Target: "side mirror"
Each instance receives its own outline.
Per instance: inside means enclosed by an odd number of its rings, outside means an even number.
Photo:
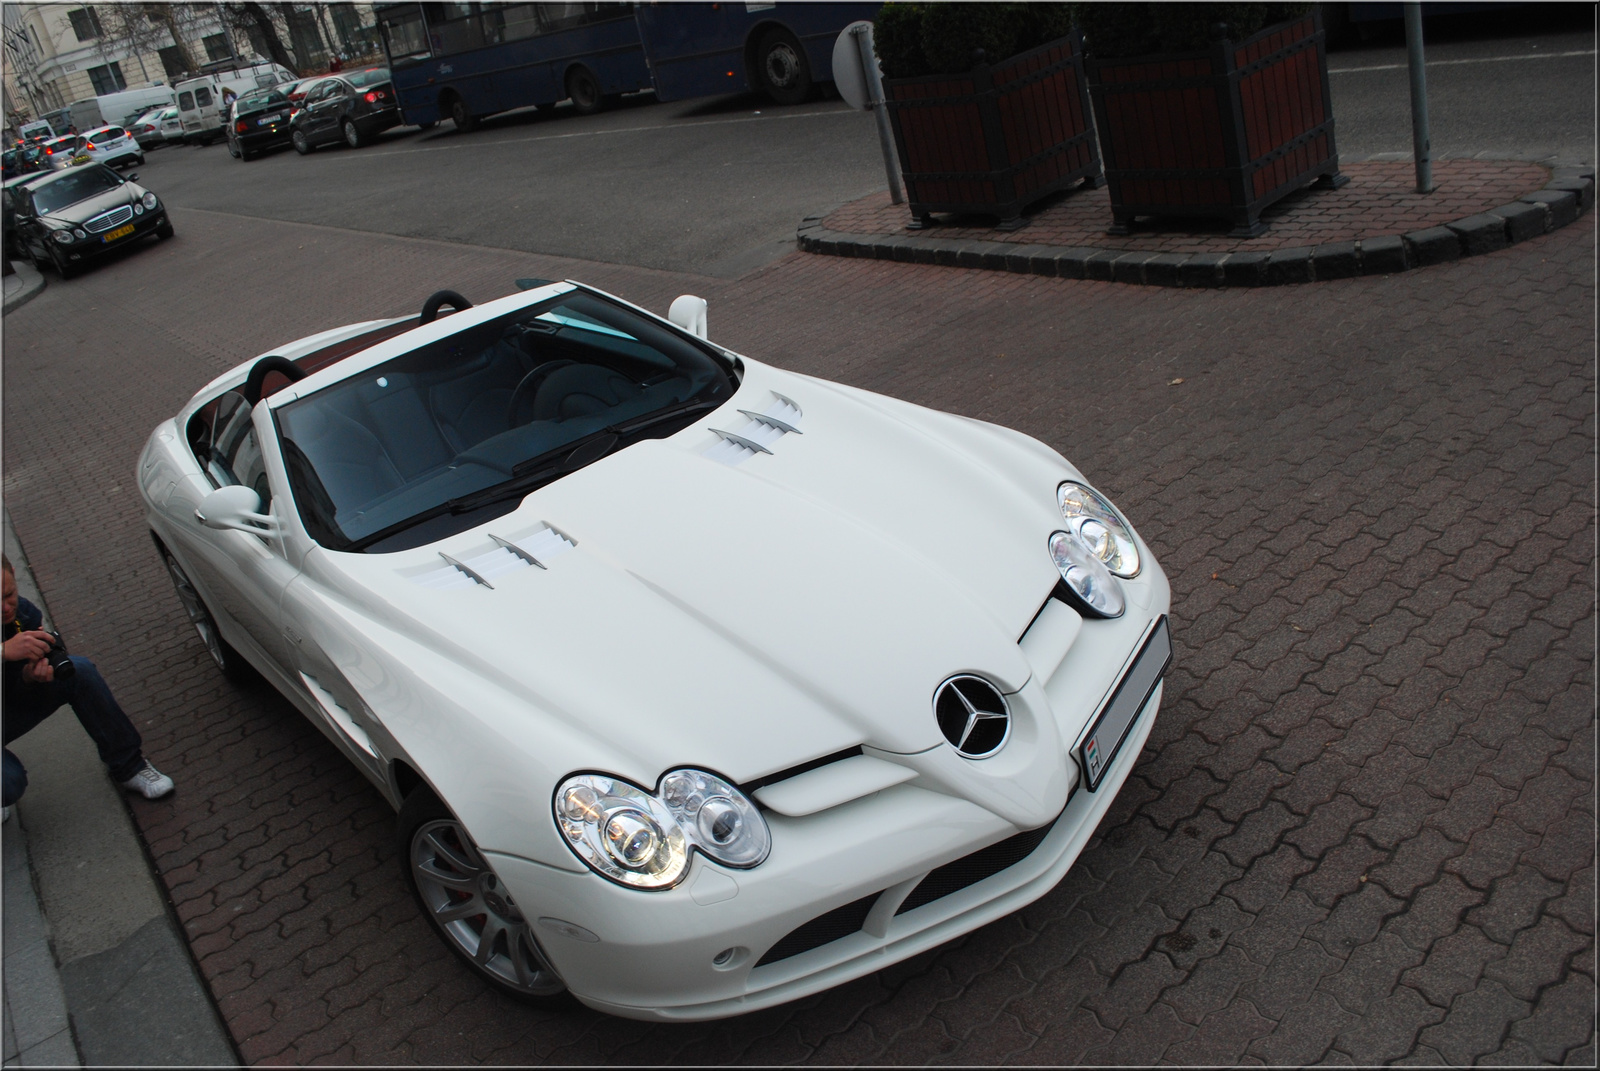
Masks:
[[[673,301],[668,311],[668,320],[675,325],[703,339],[707,339],[707,301],[696,296],[686,294],[680,296]]]
[[[139,177],[138,172],[130,172],[124,177],[124,181],[127,182],[137,181]]]
[[[277,523],[273,517],[260,513],[261,504],[260,497],[253,489],[240,485],[231,485],[215,489],[203,499],[195,514],[197,520],[209,528],[220,530],[236,530],[259,536],[270,536],[277,534]]]

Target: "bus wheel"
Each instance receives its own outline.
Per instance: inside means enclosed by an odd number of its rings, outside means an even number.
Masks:
[[[781,105],[801,104],[809,97],[813,84],[804,49],[793,35],[780,27],[774,27],[762,37],[756,54],[756,73],[762,90],[775,102]]]
[[[580,114],[594,114],[604,109],[605,101],[598,80],[588,68],[581,66],[576,66],[567,74],[566,87],[575,110]]]
[[[461,132],[469,132],[477,127],[477,118],[471,114],[463,98],[456,96],[451,98],[449,109],[452,121],[457,130]]]

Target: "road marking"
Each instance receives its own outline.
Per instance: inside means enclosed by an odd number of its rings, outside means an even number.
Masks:
[[[570,139],[653,131],[663,131],[717,125],[726,125],[835,116],[856,115],[854,110],[828,111],[699,121],[673,124],[661,124],[611,129],[548,134],[475,143],[472,148],[519,144],[548,140]],[[461,151],[467,146],[449,144],[438,146],[420,146],[381,152],[367,152],[360,154],[361,158],[417,152],[440,151]],[[340,154],[336,158],[357,158]]]
[[[1592,57],[1596,55],[1596,49],[1550,53],[1534,53],[1518,55],[1427,61],[1426,67],[1534,60],[1588,56]],[[1349,68],[1330,68],[1328,74],[1356,73],[1407,69],[1408,64],[1391,64]]]

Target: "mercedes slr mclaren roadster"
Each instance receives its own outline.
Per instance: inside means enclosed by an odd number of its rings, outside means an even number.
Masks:
[[[261,673],[326,734],[397,807],[405,879],[443,941],[488,983],[534,1002],[571,994],[595,1009],[639,1019],[692,1020],[740,1014],[829,988],[949,940],[1039,899],[1064,877],[1122,785],[1153,724],[1170,655],[1168,581],[1127,519],[1060,454],[1021,433],[768,366],[705,340],[705,302],[686,294],[663,318],[587,286],[525,279],[522,292],[477,306],[444,290],[415,316],[343,326],[280,348],[217,378],[151,435],[138,474],[157,548],[206,650],[226,674]]]

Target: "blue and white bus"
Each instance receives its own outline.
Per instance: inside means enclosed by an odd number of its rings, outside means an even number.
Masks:
[[[549,105],[569,97],[580,113],[596,112],[619,95],[652,87],[631,3],[603,2],[557,3],[463,3],[431,2],[377,4],[375,8],[401,109],[406,121],[426,128],[448,117],[461,130],[471,130],[482,116],[518,108]]]
[[[800,103],[819,82],[831,81],[831,55],[835,37],[850,21],[873,18],[880,3],[590,3],[382,3],[374,5],[402,111],[407,121],[427,128],[447,118],[466,131],[485,115],[569,99],[579,113],[597,112],[623,93],[653,88],[659,100],[669,101],[758,89],[778,103]]]

